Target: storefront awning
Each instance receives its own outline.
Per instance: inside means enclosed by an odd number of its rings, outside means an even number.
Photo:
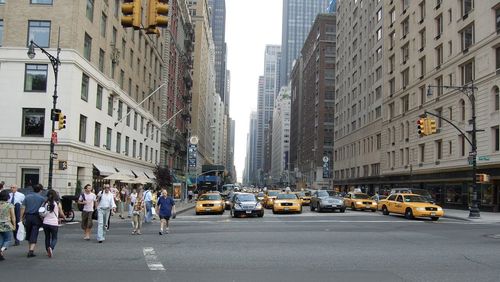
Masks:
[[[144,174],[149,178],[152,179],[156,179],[156,178],[152,170],[146,170],[148,169],[144,170]]]
[[[94,168],[98,170],[101,177],[102,176],[108,176],[113,174],[117,172],[115,168],[110,166],[103,165],[97,164],[93,164]]]
[[[131,177],[131,178],[135,178],[136,176],[132,170],[130,169],[121,168],[117,168],[120,173]]]

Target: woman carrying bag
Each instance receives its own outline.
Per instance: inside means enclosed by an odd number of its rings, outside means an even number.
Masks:
[[[5,260],[4,255],[5,250],[9,247],[12,241],[13,231],[16,224],[16,220],[15,216],[14,207],[11,203],[8,202],[9,197],[9,193],[6,189],[0,192],[0,261]]]
[[[47,200],[44,205],[46,211],[46,215],[43,219],[43,228],[45,235],[45,246],[48,258],[52,258],[54,249],[56,245],[57,241],[58,230],[59,222],[59,215],[63,219],[65,219],[64,213],[62,212],[62,208],[58,198],[57,192],[54,190],[49,190],[47,194]]]

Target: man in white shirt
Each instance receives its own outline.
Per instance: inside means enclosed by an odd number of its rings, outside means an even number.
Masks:
[[[151,223],[152,221],[153,216],[152,212],[153,204],[153,198],[152,193],[150,188],[145,188],[147,189],[144,193],[144,199],[146,210],[145,217],[144,221],[146,222],[144,223]]]
[[[18,239],[17,241],[17,236],[18,226],[21,219],[21,212],[20,214],[21,208],[22,202],[23,202],[25,198],[24,194],[17,191],[18,187],[14,184],[9,188],[11,188],[11,192],[9,194],[9,203],[10,203],[15,206],[14,207],[15,214],[16,220],[16,226],[14,231],[13,232],[14,237],[15,241],[14,245],[16,246],[20,245],[20,243]]]
[[[100,244],[105,240],[105,236],[107,227],[107,224],[111,211],[116,212],[116,206],[113,195],[110,191],[110,187],[109,183],[104,185],[104,190],[99,193],[98,198],[98,203],[97,207],[98,211],[98,218],[97,239]]]

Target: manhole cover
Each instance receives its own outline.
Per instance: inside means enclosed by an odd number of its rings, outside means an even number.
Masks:
[[[486,235],[486,237],[496,239],[500,239],[500,234],[493,234],[489,235]]]

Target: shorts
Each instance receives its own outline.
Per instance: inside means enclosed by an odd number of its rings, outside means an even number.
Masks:
[[[87,229],[91,229],[93,225],[93,222],[92,217],[93,211],[82,211],[81,217],[82,219],[81,223],[81,227],[83,230]]]
[[[25,221],[26,236],[26,240],[31,244],[36,244],[39,232],[39,229],[42,225],[42,221],[39,215],[37,214],[26,214]]]
[[[170,219],[170,215],[167,216],[163,215],[158,216],[160,217],[160,220],[165,219],[165,220],[169,220]]]

